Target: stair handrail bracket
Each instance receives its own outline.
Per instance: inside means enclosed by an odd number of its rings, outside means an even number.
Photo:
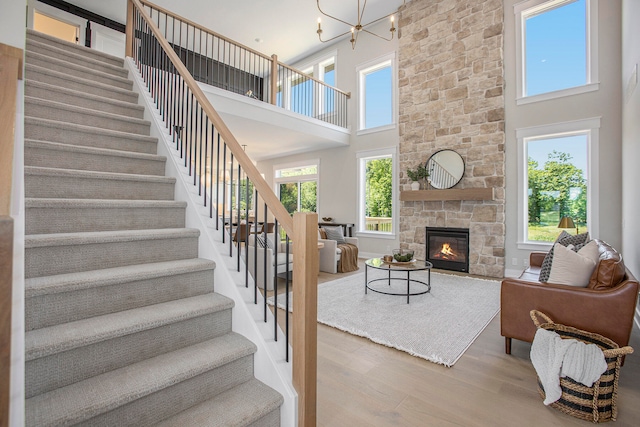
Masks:
[[[262,338],[269,346],[283,337],[284,359],[273,363],[289,367],[297,396],[296,419],[299,426],[316,426],[317,318],[317,279],[318,267],[317,228],[318,218],[316,213],[297,213],[291,216],[210,102],[179,54],[175,38],[177,21],[187,43],[198,44],[197,38],[182,18],[143,0],[127,0],[126,47],[127,61],[140,90],[144,89],[145,101],[151,106],[158,133],[162,134],[172,159],[186,184],[190,186],[187,202],[197,215],[197,221],[205,223],[206,233],[217,260],[228,250],[228,258],[224,256],[225,277],[232,277],[245,299],[235,300],[251,308],[239,310],[262,330],[272,329],[274,338]],[[274,298],[274,308],[284,301],[288,307],[290,290],[293,295],[293,312],[289,321],[289,310],[270,309],[267,304],[268,296]],[[173,46],[158,27],[172,27]],[[278,312],[286,317],[279,325]],[[291,344],[293,363],[289,359],[289,344]],[[253,302],[248,302],[245,296],[251,294]],[[237,283],[242,277],[244,284]]]

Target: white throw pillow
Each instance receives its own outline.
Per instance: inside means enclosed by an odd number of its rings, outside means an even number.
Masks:
[[[592,260],[597,264],[600,259],[600,254],[598,245],[595,240],[591,240],[590,242],[577,251],[577,253],[583,256]]]
[[[586,287],[596,266],[596,261],[587,256],[583,256],[580,252],[577,253],[570,249],[560,244],[556,243],[554,246],[554,253],[552,265],[548,282],[556,284],[561,284],[578,287]],[[588,255],[589,250],[586,251]]]

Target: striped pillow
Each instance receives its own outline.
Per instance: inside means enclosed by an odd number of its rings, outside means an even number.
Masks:
[[[346,243],[343,233],[343,229],[341,226],[333,227],[329,227],[325,226],[324,229],[329,240],[334,240],[338,243],[342,244]]]
[[[275,250],[274,244],[273,243],[270,239],[258,234],[257,236],[256,234],[256,240],[258,247],[263,248],[264,250],[265,247],[269,249]]]

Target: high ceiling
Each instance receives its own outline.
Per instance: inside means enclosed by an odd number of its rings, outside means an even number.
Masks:
[[[317,19],[321,15],[317,7],[317,0],[154,0],[155,3],[231,39],[268,55],[276,54],[281,61],[291,63],[327,46],[319,41],[316,33]],[[367,23],[393,12],[402,4],[402,0],[319,0],[323,11],[351,23],[355,23],[358,3],[367,4],[362,22]],[[126,0],[66,0],[69,2],[122,23],[126,20]],[[328,18],[322,17],[323,37],[327,39],[350,30],[348,26]]]

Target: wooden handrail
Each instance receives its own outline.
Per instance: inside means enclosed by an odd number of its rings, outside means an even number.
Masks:
[[[349,100],[351,96],[351,92],[346,92],[338,88],[332,86],[312,76],[306,74],[301,71],[294,68],[283,63],[278,61],[279,66],[287,69],[292,71],[321,85],[334,90],[339,93],[340,93],[346,96]]]
[[[296,213],[292,218],[246,154],[174,50],[145,10],[140,0],[129,0],[131,7],[127,21],[133,26],[133,16],[136,8],[153,36],[155,42],[161,48],[173,67],[171,72],[179,75],[206,116],[211,122],[238,163],[271,213],[285,231],[296,243],[293,262],[296,267],[294,271],[293,284],[294,304],[292,349],[293,347],[293,385],[298,393],[298,426],[314,427],[316,423],[317,331],[317,278],[319,263],[317,244],[317,230],[318,218],[316,213]],[[127,46],[133,46],[135,33],[127,30]],[[277,64],[276,57],[273,64]]]
[[[274,59],[262,53],[240,43],[236,41],[232,40],[186,18],[180,16],[164,8],[146,0],[139,0],[142,5],[150,7],[187,24],[204,32],[248,51],[269,61],[276,61],[276,65],[278,65],[291,70],[301,75],[306,75],[301,71],[287,65]],[[334,87],[312,76],[306,76],[311,80],[323,85],[345,95],[349,99],[351,94]],[[272,87],[274,87],[277,79],[277,73],[272,73]],[[275,103],[275,94],[272,98],[272,103]],[[127,28],[129,27],[129,23],[127,20]]]
[[[142,5],[150,7],[187,24],[204,32],[214,36],[232,44],[240,47],[248,51],[265,59],[270,61],[272,59],[270,57],[249,47],[243,45],[237,42],[219,34],[205,27],[190,20],[180,16],[166,9],[151,2],[144,0],[139,0]]]
[[[293,220],[253,163],[217,112],[213,107],[204,93],[153,21],[147,14],[142,5],[140,0],[130,0],[136,8],[140,11],[141,15],[175,68],[200,104],[204,112],[209,118],[242,168],[280,224],[290,236],[294,236]],[[131,44],[133,40],[129,39],[126,44]]]
[[[13,285],[12,271],[13,261],[13,219],[9,216],[11,212],[11,197],[13,182],[12,178],[15,138],[16,108],[17,96],[17,82],[22,79],[23,57],[23,50],[9,45],[0,44],[0,197],[0,427],[9,426],[11,350],[12,289]]]

